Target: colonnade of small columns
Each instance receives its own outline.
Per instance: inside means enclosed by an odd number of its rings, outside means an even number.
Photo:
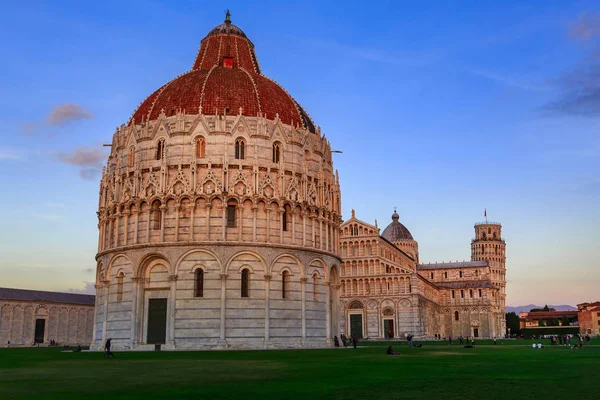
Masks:
[[[244,241],[248,242],[286,244],[312,248],[339,254],[339,228],[340,216],[320,208],[293,208],[287,204],[281,207],[276,203],[271,203],[274,207],[262,202],[263,208],[259,207],[260,201],[255,202],[248,208],[248,200],[241,204],[237,199],[213,198],[210,203],[205,200],[204,204],[192,203],[189,198],[183,197],[172,208],[159,199],[153,199],[151,205],[148,201],[121,207],[114,214],[102,210],[99,225],[100,234],[98,246],[99,252],[120,247],[148,243],[210,241]],[[235,226],[228,226],[228,209],[232,205],[235,209]],[[243,232],[251,229],[251,237]],[[258,223],[263,221],[266,226],[259,227]],[[214,224],[215,220],[219,220],[219,227]],[[173,229],[173,233],[166,234],[169,229]],[[285,228],[283,223],[284,213],[286,221]],[[203,218],[203,224],[196,221]],[[264,213],[261,219],[259,213]],[[266,230],[260,234],[259,230]]]
[[[374,295],[387,295],[412,293],[411,277],[378,277],[380,278],[360,279],[341,279],[341,296],[351,296]]]

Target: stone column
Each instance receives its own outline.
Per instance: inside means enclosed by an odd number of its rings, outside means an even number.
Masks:
[[[285,211],[285,209],[281,208],[279,210],[278,208],[279,223],[280,227],[279,225],[280,237],[279,235],[280,242],[278,243],[283,244],[283,222],[282,217],[283,219],[283,214]]]
[[[271,211],[270,204],[266,209],[266,242],[269,242],[270,240],[270,217]]]
[[[265,319],[264,326],[265,324],[264,340],[264,344],[266,347],[270,338],[270,285],[271,275],[266,274],[264,277],[265,285]]]
[[[225,241],[226,241],[227,235],[226,237],[227,229],[227,204],[224,203],[222,206],[222,240]]]
[[[103,319],[102,338],[104,342],[107,338],[106,337],[107,327],[108,305],[110,292],[109,287],[110,289],[110,285],[109,281],[104,281],[104,291],[105,289],[104,298],[104,310]],[[60,323],[60,319],[59,317],[59,321]]]
[[[211,204],[207,204],[205,205],[206,211],[206,240],[209,241],[210,239],[210,221],[212,205]]]
[[[243,205],[238,205],[237,210],[238,208],[238,222],[239,220],[238,229],[238,241],[240,241],[241,242],[243,238],[242,236],[243,228]]]
[[[169,279],[170,292],[167,310],[168,320],[168,329],[167,333],[166,344],[171,346],[175,349],[175,328],[176,306],[176,293],[177,275],[170,275],[168,279]]]
[[[313,216],[311,220],[311,240],[312,246],[310,247],[316,248],[315,233],[315,216]]]
[[[137,244],[139,239],[138,238],[138,234],[139,218],[140,210],[135,209],[133,212],[135,214],[134,231],[133,244]]]
[[[305,211],[302,212],[302,216],[303,220],[302,221],[303,225],[302,244],[304,246],[306,246],[306,222],[307,212]]]
[[[226,314],[226,287],[227,279],[228,275],[223,273],[220,274],[221,282],[221,299],[220,322],[220,336],[219,345],[224,346],[226,345],[225,328],[226,317],[225,312]]]
[[[151,225],[151,221],[152,209],[150,208],[148,209],[147,218],[146,243],[150,243],[150,237]]]
[[[161,218],[160,237],[160,241],[163,242],[165,241],[165,230],[166,212],[167,208],[166,204],[162,204],[160,207],[161,213]]]
[[[253,215],[253,242],[256,242],[257,240],[257,212],[258,208],[255,206],[252,207]]]
[[[196,208],[195,201],[191,207],[190,227],[189,239],[190,241],[194,241],[194,225]]]
[[[324,247],[323,244],[323,218],[320,214],[319,216],[319,237],[320,241],[319,244],[319,248],[321,251]]]
[[[325,229],[326,227],[325,234],[325,250],[328,251],[329,251],[329,231],[330,227],[329,222],[328,220],[325,220]]]
[[[330,290],[331,290],[329,281],[327,281],[326,283],[325,281],[326,295],[326,330],[326,341],[327,345],[329,345],[331,341],[331,297]]]
[[[295,225],[296,217],[296,212],[295,208],[291,210],[292,224],[292,245],[293,245],[297,244],[295,242],[296,235],[295,230],[296,230]]]
[[[138,309],[138,288],[141,282],[143,282],[143,278],[133,277],[132,280],[132,302],[131,315],[130,338],[131,342],[130,345],[132,350],[136,344],[137,327]]]
[[[120,226],[121,214],[122,213],[118,212],[115,217],[114,223],[115,233],[115,248],[119,247],[119,236]]]
[[[302,343],[304,346],[304,343],[306,339],[306,286],[307,278],[305,277],[300,278],[301,284],[301,315]]]
[[[129,217],[130,213],[127,209],[124,213],[125,218],[124,227],[124,246],[127,246],[128,242],[128,235],[129,229],[128,230],[129,221]]]
[[[181,207],[180,205],[176,205],[175,208],[176,217],[175,226],[175,241],[179,241],[179,216]]]

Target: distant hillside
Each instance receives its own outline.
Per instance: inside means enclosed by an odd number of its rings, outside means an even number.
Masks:
[[[521,312],[527,312],[535,308],[543,308],[545,305],[538,306],[540,305],[528,304],[530,305],[518,306],[506,306],[506,312],[515,312],[517,315]],[[554,308],[558,311],[576,311],[578,308],[568,305],[548,305],[549,308]]]

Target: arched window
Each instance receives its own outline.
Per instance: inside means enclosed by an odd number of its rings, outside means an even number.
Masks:
[[[228,228],[232,228],[236,227],[236,205],[230,204],[228,205],[227,206],[227,226]]]
[[[289,275],[288,271],[283,271],[282,276],[282,282],[281,280],[282,286],[282,299],[284,299],[288,298],[288,295]]]
[[[473,298],[473,290],[471,289],[469,290],[470,298]]]
[[[288,229],[288,213],[286,209],[284,208],[282,212],[282,229],[283,231],[287,231]]]
[[[318,285],[319,275],[315,273],[314,275],[313,273],[313,300],[318,301]]]
[[[447,279],[448,277],[448,273],[446,270],[444,273],[444,278]]]
[[[122,271],[118,274],[117,279],[117,301],[122,301],[123,299],[123,286],[124,274]]]
[[[434,273],[432,271],[430,274],[430,277],[433,281],[434,277]]]
[[[452,299],[456,298],[455,297],[455,292],[456,291],[452,290],[451,295]]]
[[[493,235],[493,239],[496,239],[497,237],[496,232],[494,232]]]
[[[273,144],[272,155],[273,164],[274,163],[279,163],[280,160],[281,144],[277,142]]]
[[[240,138],[236,140],[235,145],[235,159],[245,159],[245,144],[244,140]]]
[[[457,311],[454,312],[454,317],[455,321],[459,321],[459,312]]]
[[[200,268],[198,268],[195,272],[195,291],[194,296],[197,297],[203,297],[204,276],[204,271]]]
[[[463,276],[463,272],[461,271],[459,271],[459,277],[462,278]]]
[[[488,228],[488,234],[491,234],[491,228]]]
[[[475,270],[475,277],[478,277],[479,275],[479,270]]]
[[[464,298],[464,290],[461,290],[461,298]]]
[[[241,297],[249,297],[249,271],[248,269],[244,269],[243,271],[242,269],[241,280]]]
[[[152,208],[150,212],[150,217],[151,229],[154,230],[160,230],[161,228],[161,221],[162,217],[161,215],[160,202],[156,201],[152,204]]]
[[[358,234],[358,226],[354,226],[353,231],[353,235],[357,236]]]
[[[482,297],[482,289],[478,289],[478,294],[481,299]]]
[[[163,159],[164,155],[164,151],[165,143],[164,139],[160,139],[158,142],[156,152],[156,160],[160,160]]]
[[[206,143],[204,138],[199,136],[196,140],[196,158],[200,158],[201,159],[205,157],[205,151]]]
[[[369,242],[366,246],[367,255],[372,255],[372,248],[370,243]]]
[[[127,163],[128,167],[133,167],[135,163],[135,150],[134,146],[131,146],[128,153],[128,159]]]

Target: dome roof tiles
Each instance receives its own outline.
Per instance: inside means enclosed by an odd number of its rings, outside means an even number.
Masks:
[[[410,232],[403,224],[399,222],[399,216],[395,211],[392,217],[392,222],[385,229],[382,234],[382,237],[389,241],[393,243],[397,241],[404,240],[414,240]]]
[[[254,117],[260,115],[273,121],[277,116],[285,124],[302,126],[315,134],[315,125],[307,113],[280,85],[261,74],[254,50],[254,46],[240,28],[227,21],[213,29],[209,33],[201,42],[192,70],[174,79],[151,94],[135,111],[129,123],[139,123],[157,119],[163,110],[168,117],[181,109],[186,114],[194,115],[199,113],[200,106],[204,114],[237,114],[241,108],[243,115]]]

